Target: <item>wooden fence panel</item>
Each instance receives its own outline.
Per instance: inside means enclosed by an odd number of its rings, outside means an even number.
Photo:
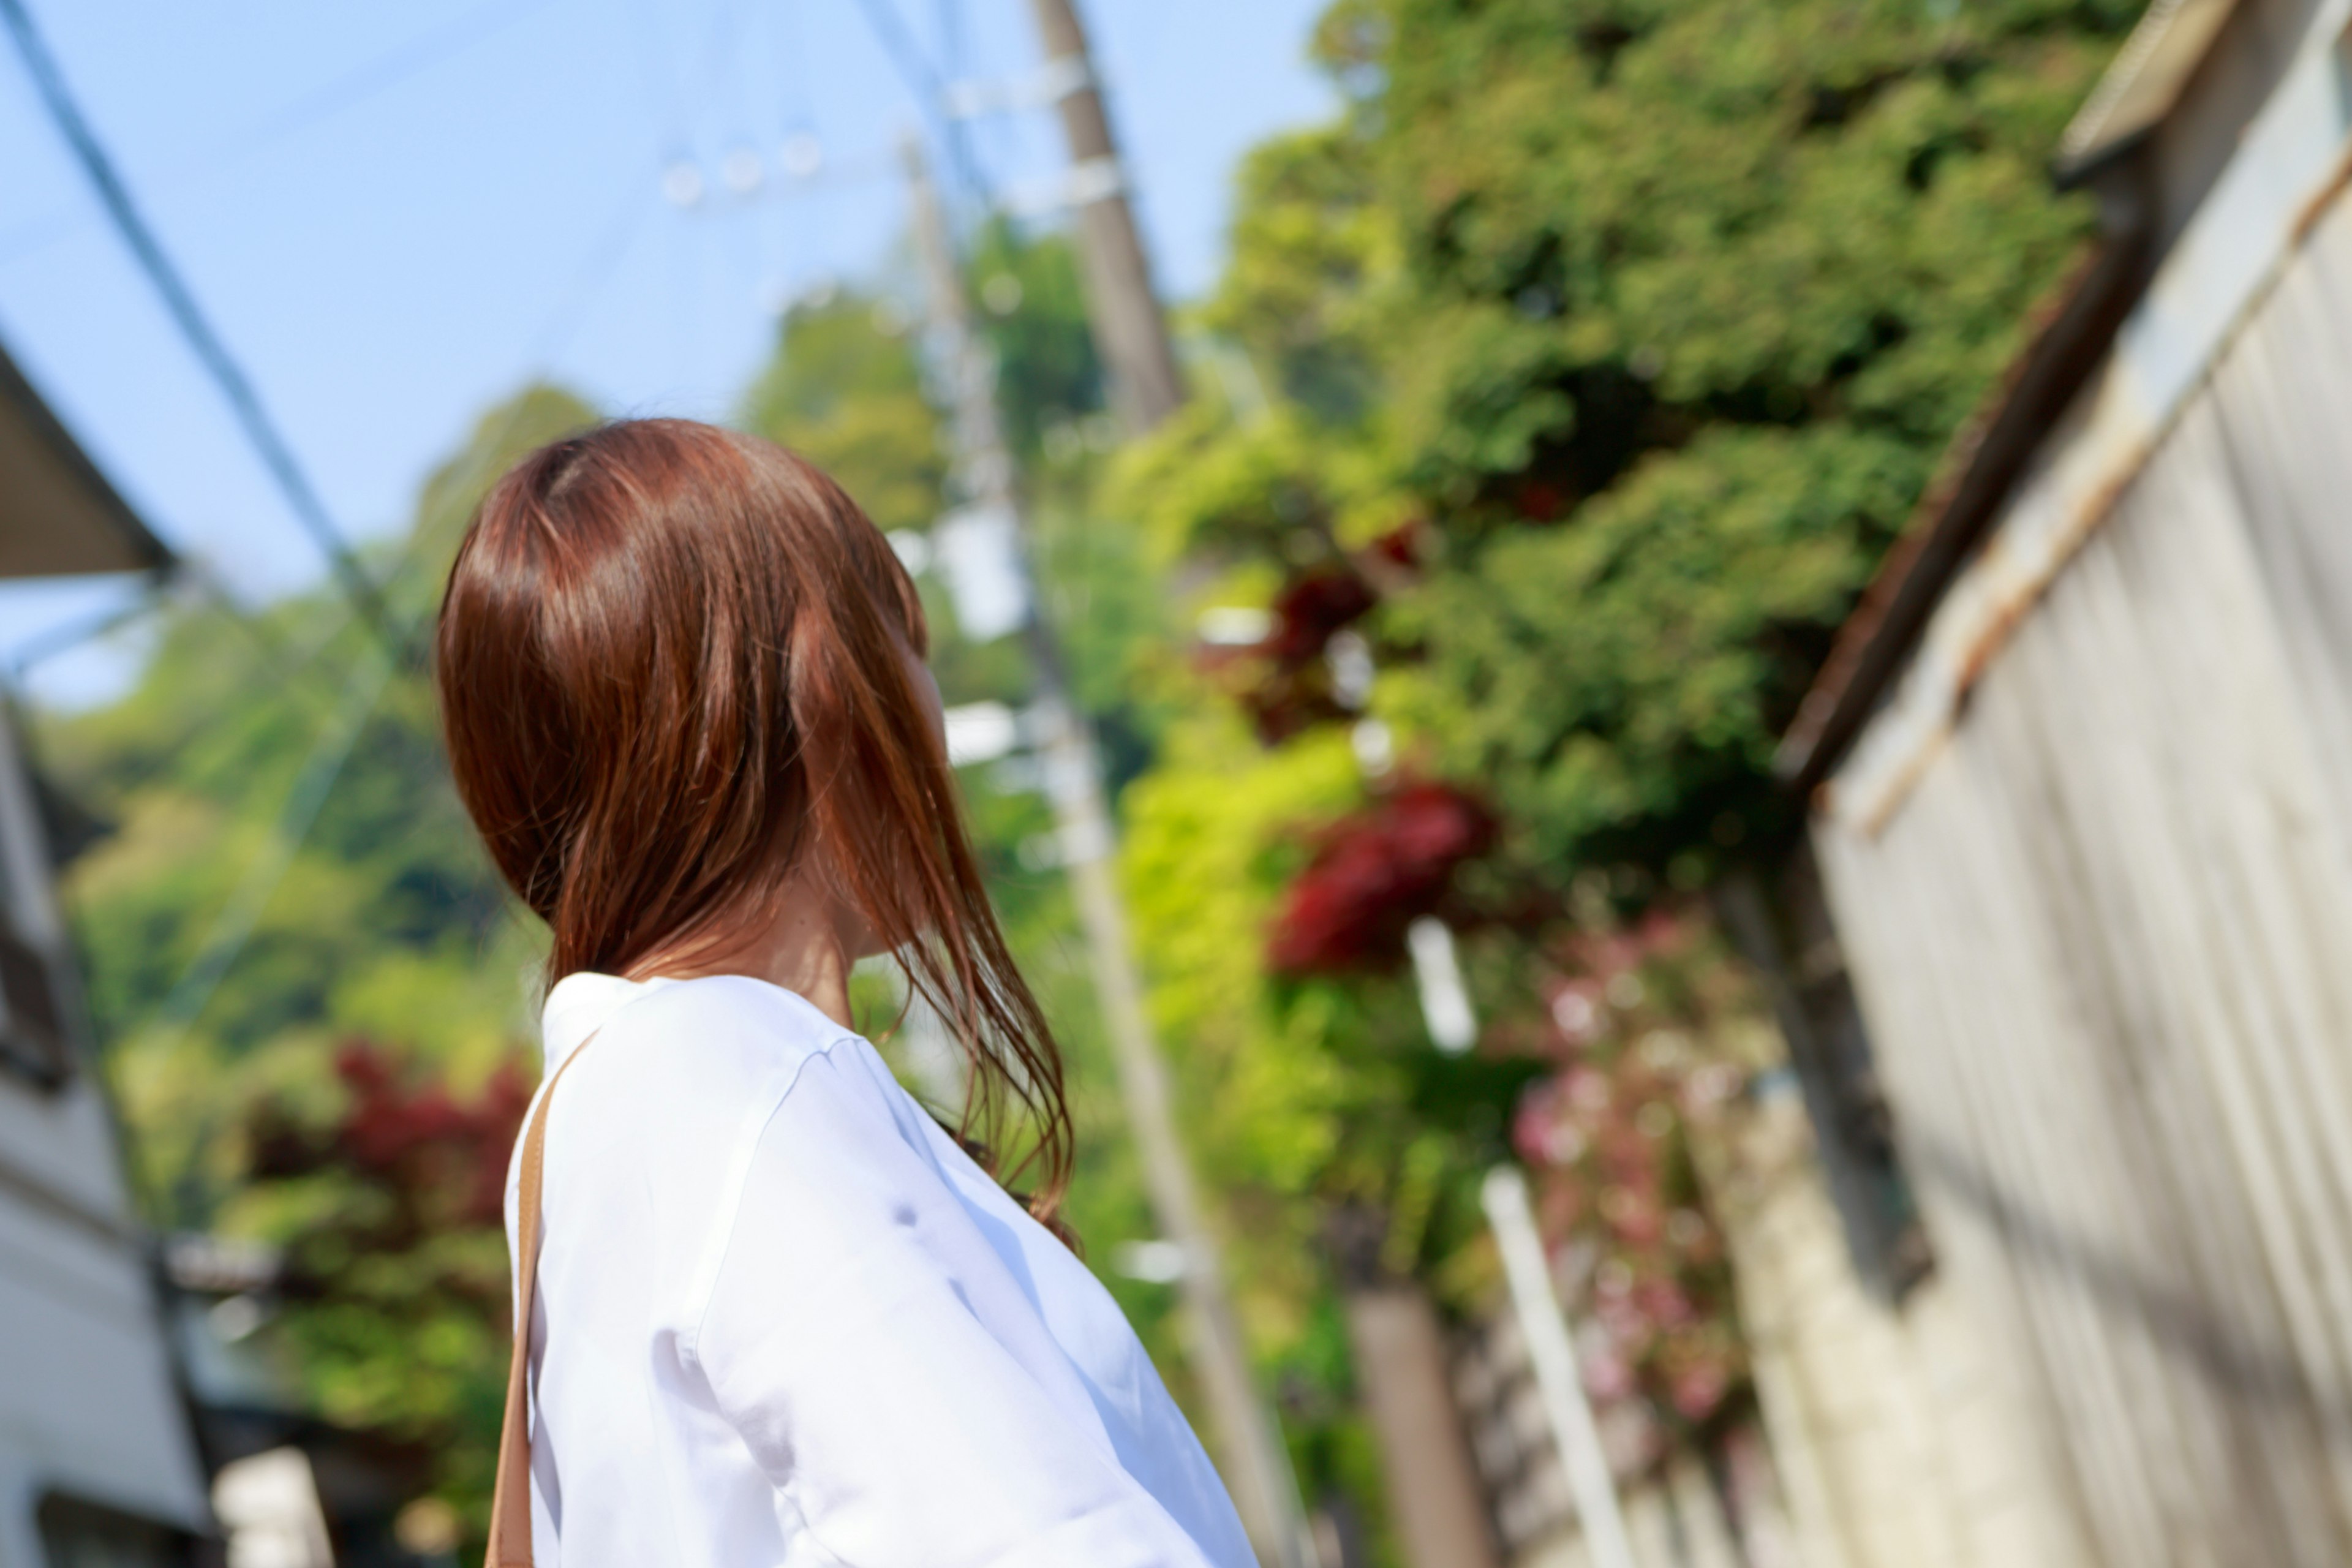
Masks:
[[[2325,216],[2128,491],[2001,648],[1910,795],[1883,825],[1817,818],[1814,836],[1929,1222],[1948,1269],[2038,1394],[2046,1437],[2098,1559],[2111,1565],[2326,1565],[2352,1562],[2352,209]]]

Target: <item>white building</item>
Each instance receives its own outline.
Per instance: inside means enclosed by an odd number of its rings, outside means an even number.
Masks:
[[[190,1562],[205,1521],[204,1476],[167,1342],[145,1239],[132,1213],[109,1103],[99,1081],[42,816],[15,715],[0,707],[0,1568],[137,1568]],[[0,578],[162,570],[170,558],[0,352]]]

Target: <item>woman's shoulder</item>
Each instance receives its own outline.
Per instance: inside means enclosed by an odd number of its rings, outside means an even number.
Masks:
[[[564,1096],[642,1126],[689,1139],[768,1114],[791,1092],[810,1064],[858,1038],[802,997],[768,983],[743,976],[719,975],[653,983],[606,1017],[582,1046],[579,1068],[567,1076]]]
[[[658,1314],[664,1321],[691,1324],[699,1314],[760,1146],[789,1103],[799,1120],[840,1121],[846,1108],[808,1103],[838,1100],[831,1061],[856,1057],[857,1037],[793,994],[745,976],[716,976],[645,984],[598,1022],[567,1070],[550,1110],[549,1163],[552,1208],[562,1209],[568,1193],[593,1192],[643,1217],[632,1231],[654,1252],[647,1271],[661,1279]]]
[[[738,974],[650,982],[641,994],[615,1012],[598,1031],[594,1040],[608,1055],[653,1055],[662,1065],[691,1069],[696,1081],[715,1087],[787,1072],[856,1036],[802,996],[764,981]]]

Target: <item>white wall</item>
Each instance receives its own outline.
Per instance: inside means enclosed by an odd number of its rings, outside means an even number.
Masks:
[[[0,1568],[45,1568],[33,1514],[40,1497],[56,1489],[152,1519],[194,1528],[205,1519],[202,1483],[187,1420],[175,1394],[156,1301],[130,1212],[105,1102],[86,1070],[51,1092],[0,1069]],[[11,916],[28,938],[51,935],[56,916],[31,802],[7,724],[0,723],[0,856],[5,856]]]

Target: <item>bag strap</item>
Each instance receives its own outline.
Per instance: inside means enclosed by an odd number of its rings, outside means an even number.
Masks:
[[[533,1568],[528,1374],[531,1323],[540,1245],[540,1216],[547,1113],[560,1079],[584,1051],[589,1041],[583,1040],[556,1069],[524,1131],[519,1181],[517,1216],[517,1274],[513,1340],[491,1513],[486,1568]]]

